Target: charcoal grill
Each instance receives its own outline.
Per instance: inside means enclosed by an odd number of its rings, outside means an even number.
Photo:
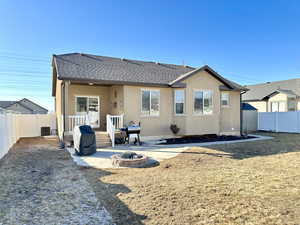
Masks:
[[[134,137],[135,139],[134,144],[135,144],[139,143],[137,144],[141,145],[140,138],[140,129],[141,131],[140,122],[137,126],[136,124],[131,124],[124,128],[121,128],[121,131],[123,131],[126,133],[125,144],[127,141],[128,145],[130,141],[130,138]]]

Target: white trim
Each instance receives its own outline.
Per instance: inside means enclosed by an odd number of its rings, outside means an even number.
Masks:
[[[193,112],[193,116],[209,116],[214,114],[214,99],[213,94],[214,96],[214,91],[209,89],[193,89],[193,97],[192,102]],[[203,93],[203,106],[202,113],[197,113],[196,114],[194,105],[195,97],[195,92],[197,92],[198,91]],[[207,112],[205,115],[204,110],[204,92],[211,92],[212,96],[212,113],[207,114]]]
[[[173,111],[175,116],[185,116],[186,114],[186,93],[185,89],[181,88],[177,88],[179,89],[175,89],[173,92]],[[184,105],[183,109],[183,113],[179,114],[181,113],[176,113],[176,91],[183,91],[184,96],[183,105]]]
[[[94,128],[99,128],[100,126],[100,115],[101,117],[100,110],[100,106],[101,100],[100,96],[94,95],[75,95],[75,115],[84,115],[83,113],[79,112],[77,112],[77,98],[81,97],[83,98],[87,98],[87,103],[88,104],[89,104],[89,98],[97,98],[98,102],[98,108],[97,106],[98,112],[98,121],[99,121],[97,126],[94,126]],[[88,114],[88,112],[85,112],[85,114]],[[87,111],[88,109],[88,105],[87,104],[87,107]]]
[[[141,112],[140,110],[141,115],[139,116],[144,117],[159,117],[160,115],[160,89],[155,89],[145,88],[141,88],[140,95],[140,108]],[[158,91],[159,95],[158,102],[158,115],[155,115],[151,114],[151,91]],[[150,110],[148,115],[142,113],[146,113],[149,111],[143,111],[142,98],[143,97],[142,94],[143,91],[148,91],[150,92],[149,107],[150,105],[149,110]]]

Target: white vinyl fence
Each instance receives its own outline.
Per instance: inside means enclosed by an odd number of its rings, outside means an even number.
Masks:
[[[19,114],[0,112],[0,160],[4,156],[13,145],[22,137],[34,137],[41,136],[41,127],[48,127],[52,130],[56,129],[56,118],[55,114]]]
[[[262,112],[258,113],[258,130],[270,131],[279,132],[300,133],[300,111],[292,111],[288,112]]]

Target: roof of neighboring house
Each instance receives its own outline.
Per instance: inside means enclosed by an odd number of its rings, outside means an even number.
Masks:
[[[13,104],[17,102],[18,101],[0,101],[0,107],[4,109]]]
[[[41,110],[49,112],[48,111],[48,110],[41,106],[37,104],[26,98],[24,98],[18,101],[0,101],[0,108],[5,109],[15,104],[18,104],[27,109],[33,112],[35,112],[37,108]],[[26,102],[30,103],[30,104],[26,104]],[[32,107],[32,106],[33,104],[35,108]],[[31,103],[32,105],[30,105]]]
[[[253,111],[258,110],[256,108],[251,105],[247,103],[242,103],[242,110],[249,110]]]
[[[193,67],[155,62],[126,59],[122,58],[118,58],[79,53],[69,53],[71,54],[53,55],[53,65],[57,73],[57,78],[63,80],[80,81],[84,82],[108,84],[128,84],[145,85],[168,86],[173,86],[180,85],[180,82],[196,72],[201,70],[205,70],[225,84],[229,89],[242,90],[246,90],[245,88],[224,78],[211,69],[209,66],[204,66],[197,69]]]
[[[268,98],[275,94],[280,93],[282,93],[293,96],[300,96],[300,78],[295,79],[285,80],[280,81],[270,82],[253,85],[249,85],[245,86],[249,89],[249,91],[242,95],[242,100],[245,101],[260,101]]]

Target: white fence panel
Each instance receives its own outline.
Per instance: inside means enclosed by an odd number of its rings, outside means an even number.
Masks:
[[[278,113],[277,122],[277,132],[285,132],[298,133],[299,131],[299,123],[298,118],[299,112],[297,111],[293,111],[289,112],[280,112]]]
[[[0,113],[0,160],[4,156],[13,145],[22,137],[36,137],[41,135],[41,127],[49,127],[52,129],[56,129],[56,118],[55,114],[48,114],[38,115],[40,114],[32,115],[17,114],[9,113]]]
[[[260,112],[258,115],[258,130],[281,132],[300,133],[300,111],[291,111],[289,112]]]
[[[51,130],[56,128],[56,118],[55,114],[18,114],[17,117],[17,127],[19,134],[20,137],[37,137],[41,135],[41,127],[50,127]]]
[[[276,113],[270,112],[266,112],[260,113],[259,111],[258,116],[258,130],[273,131],[277,130],[276,129]]]

